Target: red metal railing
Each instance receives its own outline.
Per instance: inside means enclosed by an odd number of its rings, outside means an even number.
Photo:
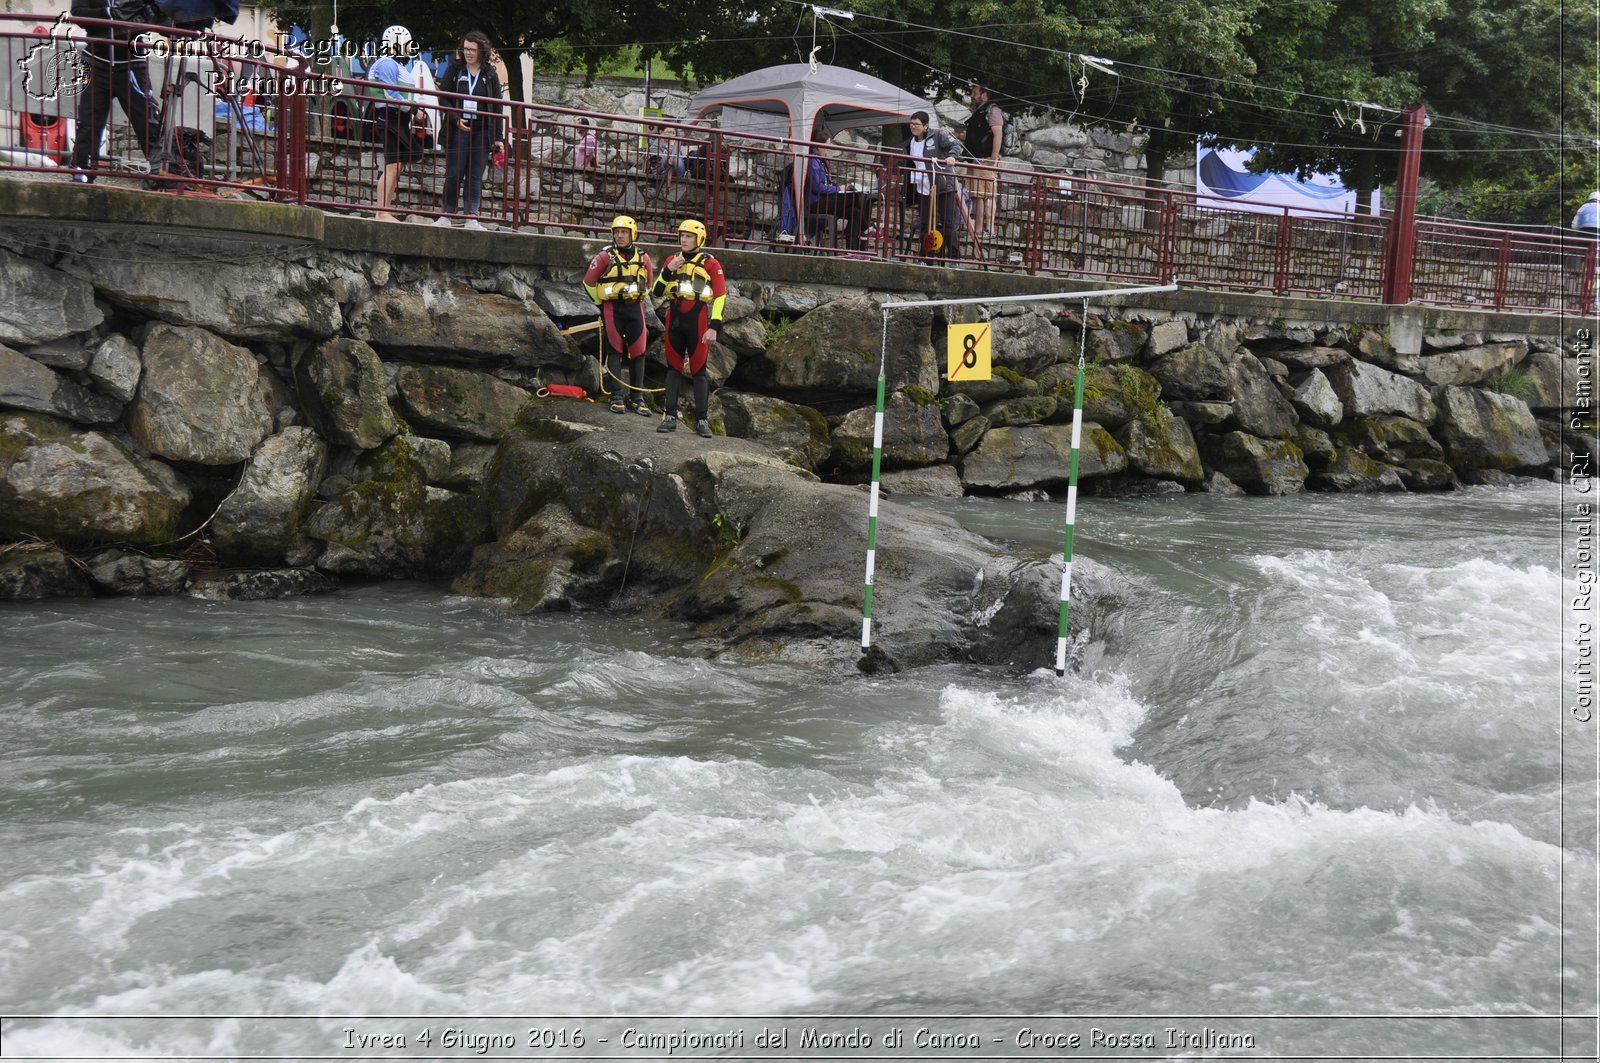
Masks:
[[[826,147],[827,180],[854,190],[811,205],[804,194],[792,240],[778,231],[783,188],[792,188],[793,142],[701,126],[505,101],[497,129],[508,146],[505,167],[484,166],[480,219],[513,230],[602,235],[614,214],[631,214],[650,239],[669,239],[681,217],[701,217],[721,247],[918,262],[930,260],[901,157],[894,152]],[[61,69],[77,69],[87,47],[133,49],[137,33],[158,103],[152,125],[139,131],[115,108],[95,169],[105,176],[142,177],[161,190],[263,196],[333,210],[372,210],[384,160],[380,84],[333,76],[300,57],[216,35],[79,19],[73,41],[63,41],[35,16],[0,15],[0,60],[14,70],[42,44]],[[997,170],[993,235],[960,232],[955,265],[1050,275],[1370,301],[1383,299],[1391,236],[1389,219],[1315,211],[1250,212],[1193,192],[1006,167]],[[1409,265],[1408,298],[1427,304],[1527,311],[1581,311],[1594,305],[1596,259],[1594,242],[1571,235],[1538,235],[1465,224],[1419,221]],[[38,99],[40,86],[13,78],[9,96],[0,96],[0,171],[59,175],[70,161],[76,98]],[[444,214],[448,150],[443,136],[464,97],[443,90],[406,101],[429,119],[418,156],[402,168],[395,211],[431,220]],[[146,173],[149,155],[163,159],[162,172]]]

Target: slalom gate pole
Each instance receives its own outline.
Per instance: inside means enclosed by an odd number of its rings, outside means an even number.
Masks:
[[[1087,291],[1057,292],[1030,295],[885,302],[880,304],[883,314],[883,331],[875,413],[872,477],[870,492],[862,636],[862,651],[871,649],[872,617],[882,446],[885,412],[888,313],[893,309],[978,304],[999,304],[1050,300],[1063,301],[1082,300],[1086,319],[1090,297],[1097,299],[1174,292],[1180,288],[1177,284]],[[1086,320],[1080,330],[1080,352],[1075,392],[1063,568],[1056,666],[1057,676],[1064,675],[1072,551],[1081,433],[1087,326]]]
[[[1064,677],[1069,630],[1070,589],[1081,439],[1088,309],[1088,300],[1083,300],[1084,327],[1080,328],[1080,350],[1076,374],[1064,535],[1064,558],[1061,584],[1055,669],[1057,677]]]
[[[878,511],[879,506],[882,445],[885,412],[887,331],[888,312],[886,308],[883,312],[883,333],[876,396],[873,451],[868,521],[861,650],[865,652],[871,649],[871,625]]]

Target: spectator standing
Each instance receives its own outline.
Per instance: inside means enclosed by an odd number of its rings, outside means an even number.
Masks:
[[[465,187],[465,213],[473,216],[464,225],[470,229],[483,229],[482,223],[475,216],[480,212],[483,176],[490,152],[503,150],[502,88],[496,70],[490,63],[492,48],[485,34],[473,30],[463,38],[459,50],[447,66],[439,85],[447,91],[463,94],[467,99],[443,101],[442,116],[447,151],[444,202],[445,215],[441,215],[436,224],[451,225],[449,214],[456,213],[463,183]]]
[[[1597,190],[1579,207],[1572,220],[1570,227],[1597,243],[1591,247],[1585,258],[1584,268],[1587,273],[1584,283],[1593,291],[1594,298],[1590,308],[1600,314],[1600,270],[1597,266],[1597,251],[1600,247],[1600,190]]]
[[[583,282],[590,297],[600,309],[602,322],[604,374],[616,359],[626,359],[627,380],[610,371],[623,388],[613,398],[609,408],[616,413],[634,412],[649,417],[652,413],[644,399],[644,358],[648,340],[641,303],[650,290],[653,268],[649,255],[636,245],[638,228],[635,218],[620,214],[611,221],[613,242],[596,255],[587,269]]]
[[[161,113],[149,77],[147,59],[135,57],[131,44],[131,31],[105,26],[83,26],[91,42],[87,48],[88,83],[80,90],[76,111],[75,134],[71,159],[74,180],[85,185],[93,182],[97,171],[98,147],[108,125],[113,99],[120,103],[153,175],[163,168]],[[73,17],[138,22],[155,22],[157,15],[143,0],[72,0],[70,8]]]
[[[1600,190],[1596,190],[1578,209],[1571,223],[1571,228],[1592,236],[1600,236]]]
[[[375,215],[379,220],[399,221],[393,212],[400,176],[404,166],[418,161],[424,156],[424,147],[415,130],[415,120],[418,116],[407,90],[413,83],[403,64],[410,59],[413,49],[413,37],[404,26],[391,25],[382,32],[379,57],[368,70],[368,80],[386,85],[384,99],[378,108],[378,125],[382,139],[385,164],[377,186]]]
[[[997,169],[1002,147],[1005,116],[1001,108],[992,102],[988,88],[975,82],[969,91],[974,110],[967,121],[965,131],[965,149],[975,160],[969,167],[968,187],[973,201],[973,225],[985,240],[991,236],[995,217]]]
[[[598,153],[596,133],[586,118],[579,118],[578,123],[583,132],[575,150],[574,161],[575,166],[580,169],[589,169],[595,167]]]
[[[919,239],[931,232],[935,219],[943,240],[937,249],[924,245],[926,251],[937,259],[959,258],[958,198],[962,193],[953,169],[963,150],[960,142],[942,130],[929,129],[929,113],[919,110],[912,115],[909,124],[911,137],[901,150],[910,158],[908,173],[917,206]],[[935,209],[929,200],[938,201]]]
[[[670,369],[665,388],[665,416],[656,431],[669,433],[677,429],[678,400],[682,381],[687,376],[692,382],[696,433],[705,438],[712,435],[708,419],[709,379],[706,369],[710,346],[717,338],[726,298],[726,283],[722,265],[705,247],[708,232],[701,220],[685,219],[678,226],[679,252],[667,258],[654,287],[655,294],[668,296],[664,353]]]

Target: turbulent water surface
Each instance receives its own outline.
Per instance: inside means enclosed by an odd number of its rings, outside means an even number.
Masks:
[[[516,617],[437,587],[382,585],[312,599],[236,604],[133,599],[6,606],[0,613],[0,685],[7,753],[0,767],[0,1013],[6,1057],[534,1057],[852,1057],[1554,1056],[1593,1056],[1595,1009],[1594,736],[1565,727],[1560,678],[1564,588],[1554,486],[1428,496],[1091,502],[1080,509],[1079,552],[1109,566],[1123,590],[1121,607],[1097,621],[1080,675],[947,667],[889,676],[697,660],[675,652],[681,632],[588,616]],[[982,533],[1046,550],[1059,543],[1061,506],[970,500],[939,505]]]

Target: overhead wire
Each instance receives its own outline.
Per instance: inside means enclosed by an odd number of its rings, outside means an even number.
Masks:
[[[1285,86],[1262,85],[1258,82],[1180,71],[1117,60],[1119,75],[1135,82],[1207,99],[1212,98],[1185,88],[1156,82],[1148,78],[1121,72],[1131,70],[1260,91],[1287,93],[1299,98],[1339,105],[1349,104],[1349,100]],[[898,32],[910,30],[934,34],[947,34],[985,43],[1081,59],[1081,54],[1067,49],[997,38],[955,27],[933,27],[865,12],[854,12],[858,18],[896,26]],[[1586,142],[1593,138],[1579,134],[1507,127],[1472,119],[1439,115],[1429,115],[1435,125],[1445,122],[1464,131],[1539,138],[1553,142]],[[872,39],[869,33],[851,29],[851,35],[950,80],[960,80],[953,71],[942,70]],[[1321,109],[1277,108],[1234,98],[1217,96],[1221,100],[1250,106],[1259,110],[1307,117],[1323,113]],[[1117,17],[1098,21],[1114,23],[1161,17],[1158,11],[1149,15]],[[1018,96],[1021,103],[1049,106],[1044,96],[1032,99]],[[798,6],[810,6],[802,0],[780,0]],[[1014,28],[1039,23],[1007,23]],[[1321,3],[1325,0],[1301,0],[1304,4]],[[1386,52],[1384,56],[1400,56],[1408,53]],[[1436,149],[1463,152],[1470,149]],[[1482,149],[1502,152],[1507,148]],[[1319,147],[1325,145],[1285,145]]]

